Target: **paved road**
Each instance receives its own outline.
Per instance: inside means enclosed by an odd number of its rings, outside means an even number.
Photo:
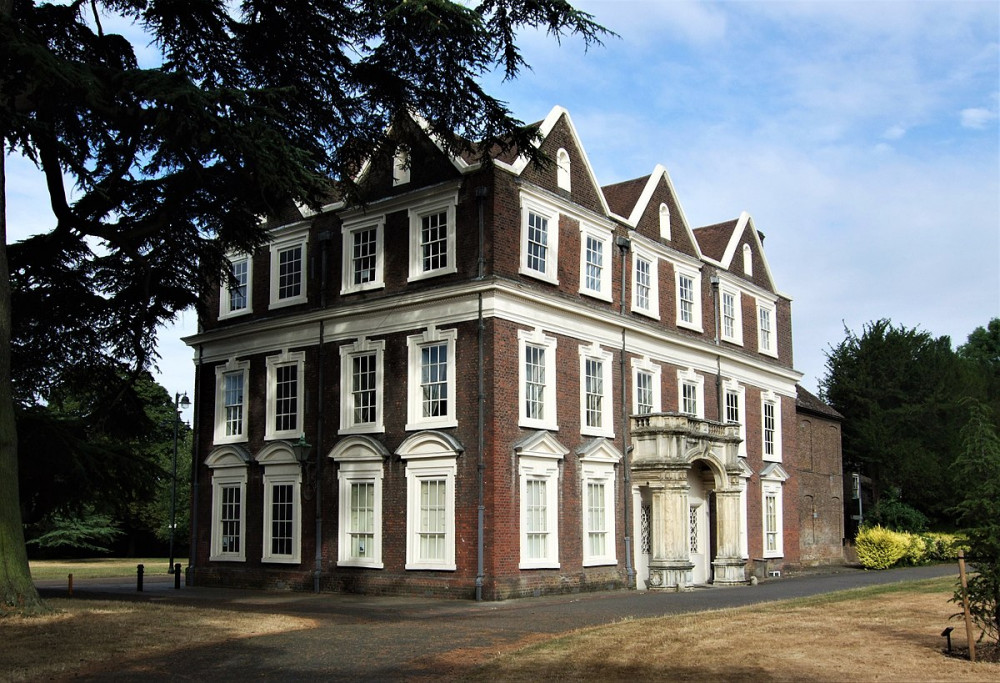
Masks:
[[[342,595],[189,588],[176,589],[165,577],[147,577],[144,593],[136,594],[134,581],[100,581],[78,582],[74,593],[77,598],[122,598],[204,605],[224,609],[287,613],[315,619],[317,627],[306,631],[267,635],[190,649],[180,656],[158,657],[132,663],[118,670],[87,673],[84,680],[145,681],[159,679],[229,681],[260,677],[294,680],[416,680],[459,675],[469,664],[491,654],[556,633],[619,620],[742,606],[879,584],[957,574],[957,568],[945,565],[870,572],[851,570],[770,580],[753,587],[695,589],[685,593],[612,592],[531,598],[494,603]],[[59,582],[39,582],[43,595],[53,596],[66,593]]]

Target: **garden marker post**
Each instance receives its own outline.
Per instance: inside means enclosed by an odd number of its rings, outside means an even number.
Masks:
[[[963,609],[968,643],[969,647],[970,661],[976,662],[975,647],[975,642],[973,636],[973,632],[970,613],[967,581],[965,569],[965,564],[964,551],[960,549],[958,552],[958,560],[963,599]]]

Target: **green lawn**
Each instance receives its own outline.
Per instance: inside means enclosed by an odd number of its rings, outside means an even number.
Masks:
[[[167,574],[168,558],[93,558],[89,559],[59,560],[33,560],[29,563],[33,580],[66,579],[69,574],[73,574],[74,579],[91,578],[135,577],[138,564],[143,564],[145,575]],[[182,569],[188,565],[188,558],[175,558],[173,562],[181,564]]]

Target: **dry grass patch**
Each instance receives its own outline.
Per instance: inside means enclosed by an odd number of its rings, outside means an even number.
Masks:
[[[89,558],[87,559],[59,560],[30,560],[29,565],[33,580],[66,579],[68,574],[74,574],[74,579],[91,578],[135,577],[138,564],[143,564],[145,575],[162,574],[166,576],[169,562],[168,558]],[[188,564],[187,558],[176,558],[174,563],[182,563],[182,568]]]
[[[948,621],[955,608],[949,602],[952,580],[937,580],[899,589],[867,589],[812,599],[775,603],[739,609],[629,621],[603,627],[582,630],[493,659],[475,673],[482,678],[513,680],[579,679],[590,680],[658,679],[663,680],[896,680],[901,681],[930,680],[969,681],[1000,680],[1000,664],[972,663],[943,655],[944,640],[939,634],[946,625],[957,626],[953,635],[956,645],[966,644],[960,621]]]
[[[239,638],[308,628],[314,625],[311,620],[287,616],[136,602],[104,601],[76,601],[69,599],[52,599],[46,603],[57,611],[50,614],[32,617],[11,617],[0,620],[0,663],[0,681],[36,680],[70,675],[110,661],[121,663]]]

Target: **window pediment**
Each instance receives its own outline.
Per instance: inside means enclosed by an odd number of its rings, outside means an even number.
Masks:
[[[411,435],[397,448],[396,452],[403,460],[448,457],[453,457],[464,451],[464,446],[455,438],[445,433],[434,430],[427,430]]]
[[[248,465],[252,458],[247,450],[237,445],[229,444],[213,449],[205,461],[206,466],[213,469],[231,467],[244,467]]]
[[[363,436],[352,436],[341,441],[329,452],[327,457],[337,462],[349,462],[380,461],[390,457],[389,451],[379,442],[369,437]]]
[[[603,463],[616,463],[620,462],[622,457],[621,452],[610,443],[607,439],[601,438],[596,438],[577,449],[577,453],[581,461]]]
[[[790,475],[780,464],[775,462],[768,465],[761,471],[760,476],[761,480],[766,480],[780,482],[788,481]]]
[[[515,443],[514,450],[520,456],[542,457],[560,460],[571,451],[564,446],[547,431],[538,431]]]

